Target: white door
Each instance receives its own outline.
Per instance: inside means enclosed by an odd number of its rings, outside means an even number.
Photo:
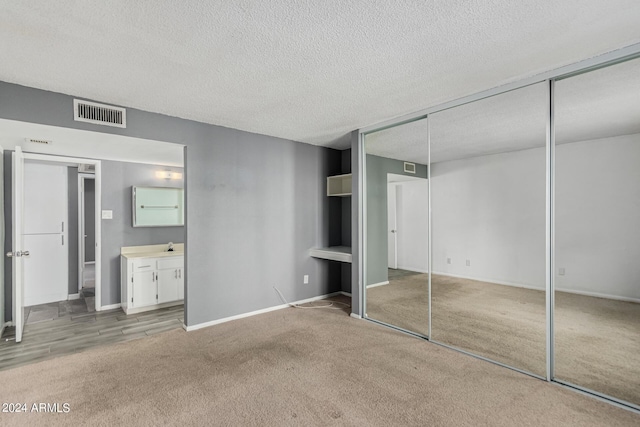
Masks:
[[[23,241],[23,231],[22,227],[23,219],[23,175],[24,158],[20,147],[16,147],[12,160],[12,177],[13,181],[12,194],[12,211],[13,217],[12,240],[12,251],[6,254],[12,258],[12,280],[13,302],[13,319],[15,326],[16,342],[22,342],[23,327],[25,320],[23,298],[23,256],[28,256],[29,252],[24,250]]]
[[[66,300],[68,296],[68,264],[67,213],[68,207],[67,166],[58,164],[48,164],[26,161],[23,168],[24,203],[23,244],[29,244],[30,257],[24,260],[24,306],[28,306]]]
[[[397,269],[397,186],[394,184],[388,184],[387,195],[388,226],[388,268]]]

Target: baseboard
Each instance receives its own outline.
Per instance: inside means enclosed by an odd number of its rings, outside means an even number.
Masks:
[[[359,315],[355,313],[351,313],[350,316],[351,317],[358,319],[362,319],[363,318]]]
[[[414,272],[423,273],[425,274],[428,273],[428,270],[419,268],[409,267],[402,266],[398,266],[398,269],[403,270]]]
[[[303,304],[329,298],[334,296],[341,295],[341,291],[324,295],[279,305],[241,314],[228,317],[211,321],[189,326],[183,325],[184,329],[189,332],[227,322],[253,316],[290,307],[293,305]]]
[[[574,290],[570,290],[565,288],[556,288],[556,291],[586,296],[601,298],[621,301],[637,303],[640,303],[640,299],[634,298],[611,295],[587,291]]]
[[[68,300],[75,300],[80,299],[80,294],[78,293],[74,293],[76,294],[69,294],[68,296]]]
[[[121,308],[121,304],[119,303],[115,304],[109,305],[103,305],[100,310],[100,311],[109,310],[120,308]]]
[[[340,291],[339,294],[349,297],[353,296],[352,295],[350,292]]]
[[[537,287],[529,285],[525,285],[511,282],[499,281],[494,280],[446,273],[440,272],[433,272],[432,274],[440,275],[450,277],[473,280],[478,281],[507,286],[529,289],[544,292],[546,288]],[[586,296],[608,299],[636,303],[640,303],[640,299],[593,292],[556,287],[555,290],[559,292],[567,293]]]
[[[118,305],[122,308],[126,315],[137,314],[149,311],[157,310],[159,309],[172,307],[184,304],[184,300],[179,300],[175,301],[167,302],[164,303],[135,308],[129,308],[126,306]]]
[[[370,288],[386,285],[390,284],[389,283],[389,281],[383,281],[385,282],[381,282],[367,285],[366,287],[367,289]]]
[[[543,287],[538,287],[531,285],[517,283],[513,282],[503,281],[499,281],[492,279],[483,278],[461,275],[449,273],[441,272],[437,272],[435,271],[431,273],[434,275],[440,275],[444,276],[464,279],[477,281],[484,282],[501,285],[516,287],[535,290],[543,291],[546,289]]]

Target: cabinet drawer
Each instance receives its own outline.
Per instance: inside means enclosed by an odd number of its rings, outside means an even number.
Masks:
[[[157,260],[157,270],[165,269],[169,269],[182,268],[184,265],[184,258],[180,256],[180,257],[161,258]]]
[[[151,271],[155,270],[155,259],[145,258],[137,259],[132,262],[133,268],[132,273]]]

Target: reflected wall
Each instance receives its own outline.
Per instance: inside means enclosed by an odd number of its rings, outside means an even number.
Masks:
[[[428,156],[427,133],[427,120],[420,120],[370,134],[365,136],[366,204],[366,260],[365,317],[424,336],[428,336],[428,261],[428,191],[427,170]]]
[[[543,377],[546,370],[545,346],[546,338],[545,290],[546,162],[547,84],[540,83],[430,115],[432,231],[432,339],[446,344]]]
[[[555,359],[554,378],[617,398],[640,406],[640,106],[640,59],[629,61],[555,82],[555,266],[554,270],[555,294]]]

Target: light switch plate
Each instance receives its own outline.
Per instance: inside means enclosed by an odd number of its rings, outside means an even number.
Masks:
[[[102,219],[113,219],[113,211],[111,210],[102,210]]]

